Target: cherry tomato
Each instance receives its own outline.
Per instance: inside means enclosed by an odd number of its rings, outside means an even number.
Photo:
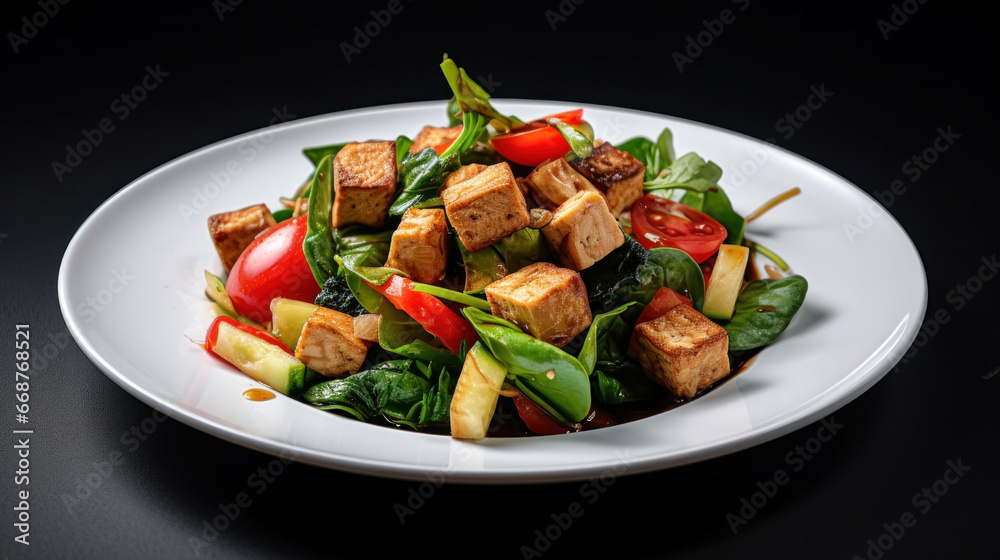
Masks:
[[[498,153],[504,157],[518,164],[529,166],[536,166],[547,160],[554,159],[564,156],[571,148],[558,130],[546,122],[550,119],[557,119],[571,125],[576,125],[582,123],[583,108],[547,116],[538,120],[530,122],[521,127],[504,134],[497,135],[491,139],[491,143]]]
[[[701,263],[717,252],[720,246],[727,236],[727,231],[720,223],[709,216],[686,205],[647,194],[632,206],[631,213],[631,221],[635,239],[646,248],[669,247],[680,249],[688,253],[697,263]]]
[[[525,396],[519,394],[513,397],[520,417],[525,423],[528,429],[536,434],[545,435],[550,435],[563,434],[571,431],[568,427],[562,424]]]
[[[302,215],[282,222],[259,235],[243,252],[233,267],[226,283],[226,290],[232,301],[236,312],[262,323],[271,320],[270,302],[274,297],[281,297],[302,301],[313,302],[321,289],[317,283],[306,260],[302,247],[307,227],[307,215]]]

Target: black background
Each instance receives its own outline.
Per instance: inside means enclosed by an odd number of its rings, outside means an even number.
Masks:
[[[977,274],[981,259],[998,251],[994,202],[996,150],[997,24],[973,2],[899,2],[914,13],[885,39],[876,22],[892,18],[892,2],[790,3],[743,1],[632,3],[588,0],[552,27],[545,11],[561,9],[558,0],[541,0],[526,8],[498,2],[408,3],[349,64],[339,48],[387,2],[298,4],[245,0],[220,18],[211,0],[196,2],[69,2],[15,53],[8,40],[3,43],[2,182],[7,201],[0,224],[2,327],[11,340],[15,323],[30,322],[38,340],[67,334],[54,291],[60,259],[74,231],[99,204],[142,173],[207,144],[268,125],[275,107],[299,118],[364,106],[445,98],[449,93],[435,66],[445,51],[476,75],[491,76],[498,97],[574,100],[666,113],[768,139],[839,173],[871,194],[899,179],[908,187],[888,209],[908,231],[923,257],[929,281],[928,319],[941,309],[949,321],[919,343],[912,358],[834,416],[844,427],[734,535],[726,519],[786,462],[785,455],[817,434],[819,423],[754,448],[691,466],[617,479],[544,553],[543,557],[665,558],[848,558],[860,554],[906,511],[917,511],[910,498],[942,477],[950,459],[972,468],[887,551],[885,558],[996,557],[998,510],[997,396],[1000,392],[996,338],[997,283],[988,281],[961,309],[947,294]],[[31,546],[13,543],[13,450],[0,445],[0,550],[9,557],[148,558],[195,556],[188,538],[247,486],[247,477],[274,460],[167,419],[133,453],[119,439],[153,412],[106,378],[71,341],[32,380]],[[413,483],[334,472],[294,463],[199,555],[210,558],[321,556],[331,558],[467,556],[517,558],[570,502],[581,501],[581,483],[502,487],[445,485],[401,526],[392,506],[407,499]],[[107,116],[110,102],[139,83],[147,65],[158,65],[170,75],[60,183],[51,164]],[[736,20],[680,73],[671,57],[725,8],[737,10]],[[951,127],[961,138],[914,182],[901,166],[933,144],[938,127]],[[807,101],[811,85],[835,92],[788,140],[775,129],[777,121]],[[114,451],[125,457],[84,500],[68,505],[65,498]],[[6,4],[1,31],[15,32],[40,8],[33,2]],[[0,410],[13,414],[13,373],[0,386]],[[874,280],[871,289],[891,293],[893,287]]]

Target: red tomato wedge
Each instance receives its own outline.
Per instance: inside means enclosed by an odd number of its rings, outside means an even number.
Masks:
[[[556,128],[548,124],[549,119],[557,119],[571,125],[581,124],[582,120],[583,108],[551,115],[528,123],[507,133],[495,136],[490,141],[496,151],[504,157],[518,164],[529,166],[536,166],[547,160],[554,159],[564,156],[570,150],[570,146]]]
[[[545,435],[554,435],[568,433],[570,429],[553,418],[546,412],[528,398],[519,393],[513,397],[519,416],[525,423],[528,429],[536,434]]]
[[[651,320],[658,318],[674,307],[681,304],[692,305],[691,300],[672,289],[667,287],[661,287],[655,292],[654,296],[643,310],[636,322],[636,325]],[[628,354],[631,356],[638,356],[638,345],[636,332],[635,334],[634,330],[629,343]]]
[[[647,194],[633,205],[631,212],[631,223],[635,239],[647,249],[658,247],[670,247],[680,249],[688,253],[697,263],[701,263],[717,252],[720,246],[727,236],[727,231],[719,222],[707,215],[686,205]]]
[[[207,332],[204,345],[206,351],[221,359],[213,350],[218,340],[219,330],[221,324],[226,323],[238,329],[277,346],[287,353],[294,356],[294,352],[284,344],[270,334],[239,322],[229,317],[223,316],[218,316],[211,324]]]
[[[302,247],[307,227],[307,215],[301,215],[280,223],[263,232],[245,249],[231,270],[226,283],[226,290],[237,313],[262,323],[271,320],[270,302],[273,298],[280,297],[313,303],[321,288],[317,283],[306,260]]]
[[[470,349],[479,338],[471,324],[467,320],[460,316],[435,297],[425,293],[413,291],[410,287],[412,280],[394,274],[390,280],[380,286],[365,282],[387,299],[398,309],[406,313],[433,335],[438,337],[451,352],[459,356],[462,342],[466,342],[466,349]]]

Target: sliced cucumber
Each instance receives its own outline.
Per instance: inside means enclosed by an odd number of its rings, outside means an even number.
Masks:
[[[303,390],[305,381],[306,365],[277,346],[224,322],[219,327],[217,340],[212,348],[213,352],[233,365],[252,378],[263,383],[288,396],[297,397]]]
[[[451,435],[455,438],[466,439],[480,439],[485,437],[497,404],[501,385],[506,375],[506,368],[478,341],[468,352],[450,404]]]
[[[720,249],[706,289],[702,312],[709,318],[719,320],[730,320],[734,310],[737,298],[742,288],[745,271],[749,256],[749,248],[739,245],[722,244]]]
[[[211,299],[217,303],[231,314],[236,315],[235,309],[232,302],[225,289],[225,283],[218,277],[206,270],[204,272],[206,283],[206,295]]]
[[[278,297],[271,301],[270,308],[272,315],[272,329],[274,336],[291,349],[295,349],[305,324],[319,306],[310,303]]]

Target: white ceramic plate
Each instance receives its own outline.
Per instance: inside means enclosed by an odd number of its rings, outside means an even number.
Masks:
[[[75,235],[63,259],[57,284],[62,313],[77,343],[109,377],[139,399],[174,418],[216,436],[261,451],[335,469],[398,478],[446,477],[448,481],[503,483],[584,479],[611,468],[617,473],[636,473],[694,462],[753,446],[811,423],[857,397],[890,370],[915,337],[926,307],[926,279],[918,253],[901,227],[885,212],[863,219],[878,204],[848,181],[805,159],[744,136],[705,125],[649,113],[598,106],[583,106],[599,137],[615,143],[640,134],[654,139],[665,125],[673,130],[678,155],[693,150],[724,168],[723,185],[738,212],[746,214],[768,198],[795,185],[804,193],[751,225],[747,235],[780,253],[811,284],[805,304],[779,341],[761,353],[749,369],[702,398],[671,411],[625,425],[568,435],[461,442],[444,437],[370,425],[321,411],[280,395],[267,403],[246,401],[241,394],[257,383],[213,359],[183,336],[201,340],[213,314],[204,293],[203,269],[222,272],[204,223],[210,214],[264,202],[273,208],[309,176],[312,168],[301,148],[346,141],[413,135],[425,124],[443,122],[445,105],[435,101],[352,111],[287,123],[214,144],[162,166],[131,183],[96,210]],[[575,103],[500,101],[497,108],[523,117],[544,115],[581,106]]]

